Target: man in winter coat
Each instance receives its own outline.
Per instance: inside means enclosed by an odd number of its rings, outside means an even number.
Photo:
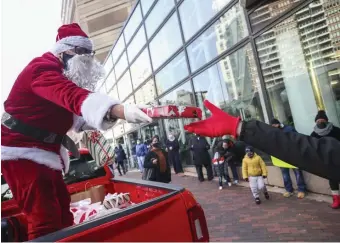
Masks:
[[[191,150],[193,153],[193,158],[196,169],[198,176],[198,180],[202,182],[204,181],[204,178],[202,169],[203,165],[206,169],[208,178],[209,181],[213,179],[213,174],[212,170],[211,159],[209,153],[210,146],[204,137],[201,137],[198,133],[191,141],[191,147],[190,145]]]
[[[30,240],[69,226],[73,225],[73,216],[70,210],[70,196],[63,179],[62,171],[67,173],[69,166],[68,153],[64,146],[76,153],[75,145],[70,138],[64,135],[72,128],[76,131],[81,131],[86,127],[94,129],[105,130],[110,129],[118,118],[124,119],[130,122],[152,122],[136,105],[121,105],[119,101],[113,100],[107,95],[93,92],[98,80],[103,77],[103,67],[95,60],[92,42],[77,24],[62,25],[58,30],[56,42],[52,50],[32,60],[18,76],[4,105],[5,112],[2,117],[1,136],[1,171],[10,188],[19,207],[26,216],[28,225],[28,235]]]
[[[122,175],[122,171],[125,176],[127,170],[126,169],[124,163],[124,162],[127,158],[126,154],[121,144],[119,144],[118,147],[115,148],[115,155],[117,166],[118,171],[120,175],[121,177]]]
[[[286,191],[283,195],[283,196],[288,198],[294,194],[294,191],[291,178],[290,175],[290,168],[280,167],[282,173],[284,184],[284,186]],[[298,189],[298,192],[297,197],[300,199],[305,198],[306,186],[304,179],[302,170],[298,169],[292,169],[295,175]],[[287,125],[287,126],[283,125],[280,121],[276,119],[272,119],[271,124],[274,127],[280,129],[284,132],[296,132],[296,130],[291,126]]]
[[[315,118],[316,126],[315,124],[314,130],[311,135],[311,136],[320,139],[318,138],[327,137],[331,137],[339,141],[340,141],[340,128],[336,127],[332,123],[328,121],[328,118],[325,111],[321,110],[319,110]],[[329,184],[330,186],[333,199],[333,202],[331,206],[334,209],[340,208],[340,197],[339,186],[340,180],[329,180]]]
[[[137,141],[136,149],[136,153],[139,169],[140,172],[143,173],[144,167],[144,163],[145,157],[148,151],[147,145],[144,142],[143,144],[139,138]]]
[[[183,173],[183,170],[182,165],[180,160],[179,147],[179,143],[176,137],[172,134],[170,134],[166,142],[166,150],[168,153],[168,157],[169,163],[173,165],[175,173],[177,174],[179,173]]]
[[[230,135],[243,141],[247,144],[253,146],[262,151],[284,161],[289,161],[290,164],[306,171],[324,178],[340,181],[340,142],[333,138],[327,137],[323,137],[319,139],[297,133],[285,133],[279,129],[274,128],[267,124],[256,120],[245,122],[238,117],[234,117],[223,111],[206,100],[204,102],[205,107],[211,111],[212,116],[205,120],[189,124],[184,127],[187,131],[209,137],[221,137],[225,135]]]

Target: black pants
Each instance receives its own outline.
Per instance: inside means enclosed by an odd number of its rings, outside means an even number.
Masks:
[[[122,174],[122,172],[123,171],[124,174],[126,174],[125,165],[124,166],[124,161],[118,161],[117,166],[118,171],[121,176]],[[121,168],[122,170],[121,172]]]
[[[180,159],[179,152],[172,151],[174,152],[168,152],[168,158],[171,165],[172,163],[175,172],[176,174],[179,173],[183,173],[183,169]]]
[[[339,184],[340,182],[338,181],[329,180],[329,184],[332,191],[336,191],[339,190]]]
[[[229,184],[231,181],[231,180],[228,173],[228,164],[225,162],[221,164],[218,164],[214,165],[214,168],[216,172],[216,174],[219,179],[219,186],[222,186],[223,184],[223,177]]]
[[[197,173],[199,181],[204,181],[203,171],[202,170],[203,166],[205,167],[207,172],[208,180],[212,180],[213,178],[213,173],[211,164],[209,163],[210,164],[201,165],[197,165],[195,166],[196,168]]]

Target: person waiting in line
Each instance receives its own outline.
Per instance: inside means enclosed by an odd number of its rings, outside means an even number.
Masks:
[[[208,180],[210,181],[213,179],[213,175],[211,161],[209,152],[210,146],[205,138],[200,136],[199,134],[196,134],[196,138],[195,136],[191,141],[191,145],[190,148],[193,154],[193,159],[196,169],[198,177],[198,180],[202,182],[204,181],[204,178],[202,169],[203,165],[206,168]]]
[[[325,136],[319,139],[297,133],[285,133],[279,129],[274,128],[267,124],[256,120],[248,121],[243,121],[238,117],[234,117],[223,111],[206,100],[204,102],[205,107],[211,111],[212,115],[207,119],[189,124],[183,127],[189,132],[210,137],[220,137],[226,135],[230,135],[243,141],[247,144],[252,146],[283,161],[289,161],[290,164],[318,176],[336,181],[340,181],[340,142],[333,138]]]
[[[169,163],[167,159],[166,153],[162,148],[161,150],[160,144],[157,139],[153,140],[154,142],[151,143],[151,147],[150,151],[146,154],[144,164],[144,170],[143,174],[142,179],[152,181],[167,183],[171,182],[171,171]]]
[[[219,180],[219,190],[223,190],[223,178],[227,182],[228,186],[232,186],[231,180],[228,173],[228,163],[232,158],[232,154],[225,151],[223,147],[223,141],[219,141],[216,147],[216,152],[214,153],[214,157],[212,161],[213,163],[213,167]]]
[[[138,166],[136,151],[136,143],[134,139],[132,142],[131,152],[133,165],[134,168],[137,168]]]
[[[288,198],[289,197],[293,195],[294,195],[294,191],[292,181],[290,175],[290,168],[288,168],[281,166],[283,167],[280,167],[282,174],[284,185],[286,192],[283,193],[283,196]],[[295,175],[298,189],[298,193],[297,196],[300,200],[301,199],[305,197],[306,190],[306,186],[302,170],[301,170],[297,168],[294,168],[292,169]],[[276,128],[280,129],[284,132],[295,132],[297,131],[293,127],[288,125],[284,125],[278,120],[274,118],[274,119],[271,120],[271,125]]]
[[[329,121],[325,111],[323,110],[319,110],[315,118],[315,122],[316,124],[314,128],[314,130],[311,134],[311,136],[320,139],[318,138],[327,137],[331,137],[339,141],[340,141],[340,128],[339,128],[335,126],[330,122]],[[333,202],[331,206],[334,209],[340,208],[340,200],[339,185],[340,181],[338,180],[329,180],[329,183],[333,199]]]
[[[168,158],[170,165],[173,165],[175,173],[178,174],[183,174],[183,168],[180,159],[179,148],[179,144],[178,140],[173,134],[169,134],[168,138],[166,142],[166,150],[168,153]]]
[[[120,175],[121,176],[126,174],[126,170],[125,167],[124,162],[127,158],[126,154],[121,144],[119,144],[115,149],[116,158],[117,168]]]
[[[266,199],[268,200],[269,198],[269,194],[266,188],[264,181],[265,178],[267,178],[267,169],[265,164],[262,158],[254,152],[254,148],[250,146],[247,146],[245,151],[246,153],[242,163],[242,171],[243,177],[248,183],[249,181],[250,188],[254,198],[256,204],[260,204],[261,202],[260,197],[260,193],[258,192],[263,192]]]
[[[142,143],[140,139],[137,139],[136,152],[137,159],[138,163],[138,167],[140,172],[143,173],[144,167],[144,163],[145,157],[148,151],[147,145],[144,143]]]
[[[229,182],[231,181],[229,177],[228,166],[229,166],[232,172],[233,179],[233,183],[236,185],[238,184],[239,178],[236,165],[237,161],[236,163],[237,158],[234,149],[235,147],[233,142],[229,139],[223,139],[221,144],[222,145],[217,147],[219,153],[227,160],[227,165],[226,163],[227,169],[227,174],[229,179],[228,183]]]

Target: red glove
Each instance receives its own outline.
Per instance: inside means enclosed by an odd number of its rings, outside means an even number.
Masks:
[[[205,120],[200,121],[192,123],[183,127],[189,132],[198,134],[203,136],[212,137],[220,137],[226,135],[231,135],[236,137],[237,129],[240,121],[240,117],[234,117],[223,111],[211,103],[206,99],[204,102],[205,107],[211,111],[212,115],[211,117]]]

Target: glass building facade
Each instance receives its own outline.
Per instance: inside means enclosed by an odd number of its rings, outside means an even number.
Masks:
[[[299,133],[310,134],[314,126],[314,117],[319,109],[325,109],[330,121],[340,126],[340,0],[288,0],[266,1],[254,9],[246,10],[239,5],[239,0],[139,0],[127,21],[120,36],[113,47],[105,62],[107,73],[105,81],[98,86],[98,90],[126,103],[165,105],[170,104],[198,106],[202,108],[204,118],[209,117],[209,112],[201,105],[206,98],[222,109],[245,120],[257,119],[268,123],[274,117],[286,124],[293,124]],[[124,144],[128,152],[132,141],[138,138],[145,140],[159,134],[163,143],[170,132],[178,137],[181,145],[181,157],[184,164],[191,166],[192,162],[188,146],[191,134],[185,133],[183,126],[194,120],[190,119],[180,120],[155,120],[153,124],[141,125],[122,123],[118,124],[111,130],[105,133],[105,137]],[[207,139],[213,144],[213,139]]]

